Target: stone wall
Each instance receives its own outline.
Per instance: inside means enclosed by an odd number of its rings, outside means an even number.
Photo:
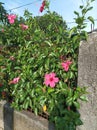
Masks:
[[[87,42],[85,41],[81,42],[81,44],[79,50],[79,58],[78,67],[79,65],[78,74],[78,85],[82,87],[82,86],[86,86],[88,87],[87,91],[89,92],[87,96],[89,101],[86,103],[81,103],[81,107],[79,111],[81,113],[81,117],[83,121],[84,125],[80,127],[78,127],[78,130],[97,130],[97,33],[96,31],[90,34],[89,35],[88,41]]]
[[[43,118],[39,116],[36,116],[32,113],[27,111],[23,111],[21,112],[15,111],[11,108],[10,108],[9,104],[4,102],[0,101],[0,130],[55,130],[54,125],[52,123],[48,122],[48,120]]]
[[[3,107],[5,103],[6,102],[2,101],[4,102],[0,101],[0,130],[4,130],[4,126],[3,115]]]

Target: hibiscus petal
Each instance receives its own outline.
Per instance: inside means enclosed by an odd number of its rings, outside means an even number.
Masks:
[[[50,75],[49,74],[45,74],[45,79],[49,79],[50,77]]]
[[[59,82],[59,78],[54,78],[54,82],[57,82],[55,83]]]
[[[50,87],[53,88],[55,87],[55,82],[50,82]]]
[[[53,77],[54,77],[57,75],[53,72],[49,74]]]
[[[14,19],[10,19],[9,22],[11,24],[15,23],[14,22]]]
[[[47,86],[49,85],[49,81],[47,80],[43,82],[45,83],[44,84]]]

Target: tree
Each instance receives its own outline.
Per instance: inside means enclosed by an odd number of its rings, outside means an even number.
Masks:
[[[1,23],[6,23],[7,21],[6,17],[7,13],[7,12],[4,7],[3,4],[5,3],[0,2],[0,23],[3,24]]]
[[[58,29],[57,28],[59,27],[59,24],[61,28],[62,26],[65,30],[67,26],[66,27],[66,22],[62,20],[64,19],[60,16],[60,15],[55,12],[49,12],[47,13],[40,17],[38,17],[40,16],[36,17],[38,24],[42,30],[44,30],[47,34],[50,27],[50,31],[54,31]]]
[[[55,12],[51,12],[49,11],[48,13],[44,14],[45,15],[38,17],[40,16],[36,16],[35,18],[39,27],[40,27],[40,31],[41,29],[45,34],[47,38],[48,36],[50,40],[54,42],[55,40],[55,43],[58,39],[57,34],[59,33],[61,36],[65,34],[64,33],[67,28],[66,22],[65,22],[61,16]]]

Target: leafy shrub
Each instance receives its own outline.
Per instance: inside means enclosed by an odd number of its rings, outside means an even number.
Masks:
[[[26,9],[25,14],[25,18],[17,18],[10,15],[12,21],[9,20],[10,25],[4,26],[4,32],[2,32],[1,39],[3,46],[1,50],[0,61],[0,70],[1,68],[0,77],[0,82],[3,84],[0,84],[0,93],[2,93],[4,99],[11,103],[11,106],[18,110],[30,110],[35,112],[35,114],[46,114],[51,121],[54,122],[57,130],[75,130],[77,125],[81,125],[83,123],[80,119],[80,115],[77,110],[80,106],[79,99],[84,101],[88,99],[86,99],[86,87],[80,88],[82,87],[77,86],[78,66],[78,52],[80,40],[86,39],[87,33],[83,31],[84,27],[85,16],[86,12],[90,9],[90,5],[91,4],[87,3],[86,7],[82,6],[79,7],[82,9],[82,17],[76,11],[77,18],[75,19],[78,26],[71,29],[71,30],[67,29],[65,21],[59,16],[54,13],[49,12],[49,13],[39,18],[37,17],[32,17],[30,13]],[[48,21],[53,21],[46,24],[45,19],[46,17],[46,23],[48,19]],[[90,17],[87,18],[92,21]]]

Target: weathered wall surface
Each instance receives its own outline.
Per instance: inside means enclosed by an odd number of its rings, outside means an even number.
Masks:
[[[83,41],[82,43],[81,41],[81,45],[79,51],[79,60],[78,67],[79,65],[78,76],[78,85],[81,86],[86,86],[88,87],[87,91],[90,93],[86,96],[88,96],[88,100],[90,100],[86,103],[87,102],[81,103],[81,110],[80,108],[81,117],[83,121],[84,125],[78,128],[78,130],[97,130],[97,32],[92,32],[94,33],[89,34],[89,37],[87,42]]]
[[[4,101],[0,101],[0,130],[4,130],[4,126],[3,115],[3,105],[6,103]]]
[[[48,122],[49,121],[39,116],[35,116],[33,113],[26,111],[19,112],[17,111],[13,111],[13,109],[9,107],[9,104],[4,102],[1,102],[0,100],[0,130],[54,130],[54,125]]]
[[[19,112],[15,111],[14,114],[14,130],[54,130],[54,125],[50,124],[47,120],[41,117],[37,116],[36,117],[33,113],[25,111],[21,112]]]

